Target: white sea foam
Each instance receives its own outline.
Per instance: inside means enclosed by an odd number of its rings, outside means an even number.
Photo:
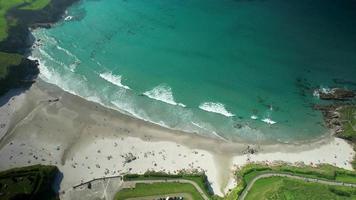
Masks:
[[[318,99],[320,96],[320,94],[329,94],[333,92],[330,88],[322,87],[318,88],[320,89],[315,89],[313,92],[313,96],[317,97]]]
[[[220,103],[210,102],[204,102],[198,107],[201,109],[205,111],[211,112],[223,115],[229,117],[235,116],[235,115],[228,111],[226,109],[224,105],[225,104]]]
[[[202,129],[206,131],[207,131],[212,134],[216,137],[225,141],[227,141],[227,140],[216,132],[214,131],[210,131],[210,130],[195,122],[191,122],[192,124],[200,128],[201,129]]]
[[[192,124],[202,129],[206,129],[202,127],[202,126],[197,123],[193,122],[191,122]]]
[[[272,125],[276,123],[278,123],[274,121],[269,118],[265,118],[260,121],[262,121],[268,124]]]
[[[254,120],[257,120],[258,118],[258,116],[254,115],[253,114],[250,118]]]
[[[103,73],[99,74],[100,77],[109,82],[117,86],[121,87],[125,89],[131,89],[127,86],[122,84],[122,77],[118,75],[114,75],[110,72],[105,72],[107,73]]]
[[[153,99],[167,103],[173,105],[177,105],[182,107],[186,107],[184,104],[175,102],[173,95],[172,89],[168,86],[164,84],[162,84],[158,86],[149,91],[144,92],[143,94],[148,97],[152,99]]]
[[[76,67],[80,64],[80,61],[77,61],[73,63],[68,66],[64,63],[55,59],[51,56],[44,50],[42,48],[38,48],[38,50],[42,56],[43,56],[47,59],[63,67],[63,68],[67,68],[68,69],[72,72],[75,72]]]
[[[67,54],[67,55],[71,57],[76,61],[78,61],[76,62],[80,61],[75,55],[68,50],[58,45],[56,45],[56,47],[57,49],[62,51]]]
[[[68,55],[70,57],[75,61],[68,66],[70,71],[75,72],[76,68],[81,62],[75,55],[68,50],[58,45],[56,45],[56,48],[61,51]]]
[[[73,19],[73,16],[69,16],[71,15],[67,16],[63,19],[66,21],[69,21]]]

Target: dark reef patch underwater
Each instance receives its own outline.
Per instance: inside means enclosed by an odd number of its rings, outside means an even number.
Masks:
[[[312,94],[315,89],[333,87],[356,88],[356,0],[298,0],[293,1],[271,0],[248,1],[228,0],[110,0],[100,1],[84,0],[69,9],[63,20],[50,29],[37,29],[32,33],[40,41],[33,46],[32,57],[40,59],[40,77],[46,81],[57,85],[65,90],[109,107],[127,112],[137,117],[171,128],[224,138],[230,140],[272,141],[291,142],[318,138],[327,132],[321,114],[313,109],[313,104],[322,102]]]

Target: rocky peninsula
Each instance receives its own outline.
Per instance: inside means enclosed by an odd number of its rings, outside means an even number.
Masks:
[[[35,80],[39,72],[38,67],[38,63],[37,61],[26,58],[28,52],[34,41],[34,39],[30,33],[30,29],[40,27],[49,28],[54,23],[60,20],[66,9],[78,0],[51,0],[42,8],[32,8],[31,6],[34,2],[30,3],[26,2],[19,4],[13,3],[13,7],[9,8],[4,16],[4,20],[9,27],[4,26],[0,28],[4,29],[6,34],[3,40],[0,40],[0,62],[3,66],[0,66],[0,95],[1,95],[13,88],[17,88],[21,87],[28,88]],[[23,9],[27,6],[31,7],[31,9]]]

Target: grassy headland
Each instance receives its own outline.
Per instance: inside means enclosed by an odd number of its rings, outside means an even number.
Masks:
[[[66,8],[78,0],[0,0],[0,96],[9,90],[9,89],[19,87],[26,87],[30,85],[39,72],[37,67],[38,63],[27,59],[24,55],[32,44],[28,27],[39,27],[37,26],[47,27],[51,24],[59,20],[63,14]]]
[[[6,14],[7,14],[9,10],[14,8],[18,9],[29,10],[37,10],[42,9],[49,4],[50,0],[0,0],[0,41],[2,41],[6,39],[7,38],[10,27],[15,26],[16,26],[17,22],[17,20],[15,19],[7,18]]]
[[[356,183],[356,171],[350,171],[335,167],[330,165],[324,164],[317,167],[307,166],[292,166],[285,164],[275,165],[271,166],[263,164],[248,164],[241,169],[237,171],[236,176],[238,181],[238,185],[230,192],[226,199],[231,200],[236,200],[240,196],[242,192],[248,184],[250,182],[256,177],[262,174],[270,173],[274,172],[275,173],[291,174],[292,175],[310,178],[315,178],[325,180],[338,181],[348,183]],[[270,187],[274,187],[271,183]],[[269,185],[263,187],[269,187]]]
[[[352,199],[356,199],[356,190],[353,188],[341,186],[329,186],[324,184],[308,182],[293,179],[284,177],[270,177],[257,180],[247,195],[245,199],[247,200],[264,199],[316,199],[323,200]]]

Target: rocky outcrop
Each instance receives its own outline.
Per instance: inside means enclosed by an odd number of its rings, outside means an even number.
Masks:
[[[51,2],[44,8],[40,10],[25,10],[14,8],[9,11],[6,16],[9,19],[17,19],[18,22],[16,26],[10,28],[8,36],[6,40],[0,42],[0,50],[5,52],[12,53],[18,53],[25,54],[28,48],[31,47],[34,41],[30,36],[29,28],[39,28],[37,27],[46,28],[50,28],[52,24],[60,20],[64,13],[67,8],[71,5],[78,0],[51,0]]]
[[[330,129],[336,134],[340,133],[344,130],[342,128],[341,117],[341,113],[339,112],[342,108],[343,105],[337,105],[331,104],[333,105],[316,105],[315,104],[314,109],[319,110],[322,112],[326,126]]]
[[[319,97],[320,99],[325,100],[348,100],[352,99],[356,97],[356,92],[351,90],[339,88],[333,88],[331,89],[319,89],[314,91],[314,95]]]
[[[22,54],[23,58],[21,64],[17,66],[9,66],[9,72],[5,78],[0,79],[0,96],[12,88],[27,87],[31,85],[39,73],[37,61],[30,60],[26,58],[26,54],[27,54],[35,39],[30,34],[29,28],[35,28],[40,27],[49,28],[51,24],[57,22],[62,16],[68,7],[78,0],[51,0],[51,2],[44,8],[40,10],[23,10],[14,8],[5,15],[9,19],[16,19],[18,23],[9,29],[8,36],[6,39],[0,42],[0,50],[1,52]]]

